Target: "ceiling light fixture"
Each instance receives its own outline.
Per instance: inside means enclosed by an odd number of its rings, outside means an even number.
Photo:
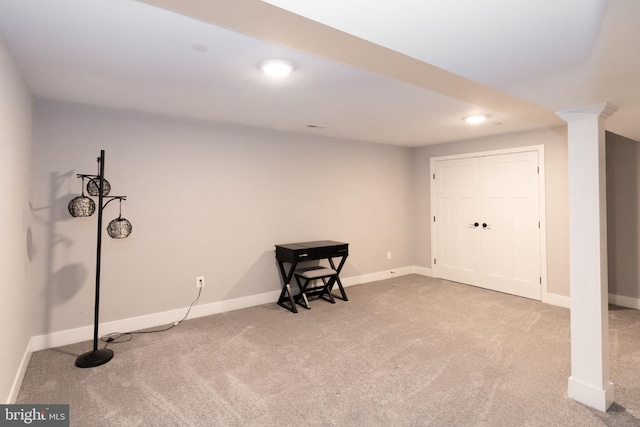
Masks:
[[[487,120],[488,117],[485,115],[473,115],[465,118],[463,119],[466,123],[471,125],[478,124],[482,123]]]
[[[260,63],[260,69],[266,74],[273,77],[282,77],[286,76],[292,72],[294,68],[292,63],[288,61],[284,60],[268,60]]]

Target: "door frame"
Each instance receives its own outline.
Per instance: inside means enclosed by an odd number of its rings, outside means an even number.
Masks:
[[[430,158],[429,184],[430,198],[430,218],[429,216],[431,239],[431,269],[434,277],[438,277],[438,268],[434,261],[438,241],[436,239],[436,226],[433,219],[436,215],[435,208],[435,185],[433,176],[435,169],[435,162],[440,161],[452,160],[477,157],[483,157],[496,155],[529,152],[533,151],[538,153],[539,172],[538,177],[539,192],[538,193],[539,201],[538,205],[540,222],[540,267],[541,289],[541,302],[549,302],[547,287],[547,253],[546,230],[546,207],[545,174],[544,145],[534,145],[495,150],[459,154],[435,157]]]

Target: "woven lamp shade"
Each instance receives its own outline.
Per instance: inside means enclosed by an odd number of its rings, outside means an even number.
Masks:
[[[131,234],[132,230],[132,225],[126,218],[118,217],[110,222],[107,227],[107,231],[110,237],[117,239],[122,239],[127,237]]]
[[[68,209],[70,213],[73,217],[87,217],[91,216],[95,212],[96,206],[94,201],[90,198],[83,195],[74,198],[70,201],[68,205]]]
[[[91,178],[87,184],[87,193],[92,196],[99,196],[99,191],[100,179],[98,178]],[[111,188],[110,184],[105,178],[103,181],[103,196],[107,196],[110,192]]]

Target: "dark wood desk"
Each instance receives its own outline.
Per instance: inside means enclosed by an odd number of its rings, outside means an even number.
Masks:
[[[277,304],[295,313],[297,313],[294,297],[291,292],[291,282],[299,262],[322,260],[327,259],[332,269],[337,272],[336,277],[330,280],[328,287],[330,290],[337,283],[341,295],[336,297],[348,302],[347,297],[339,277],[339,273],[343,267],[348,256],[348,243],[326,240],[319,241],[295,243],[275,245],[276,251],[276,257],[284,284],[279,298]],[[336,268],[333,258],[341,258],[337,268]],[[285,263],[291,264],[289,270],[285,270]],[[289,306],[285,305],[288,301]]]

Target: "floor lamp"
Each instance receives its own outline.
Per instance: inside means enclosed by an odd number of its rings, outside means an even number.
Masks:
[[[92,198],[85,196],[84,180],[88,179],[86,190],[89,195],[98,197],[98,213],[97,236],[96,265],[95,294],[94,328],[93,341],[93,350],[80,355],[76,360],[75,365],[81,368],[95,367],[106,363],[113,358],[113,351],[109,349],[98,349],[99,302],[100,296],[100,277],[101,257],[102,225],[103,209],[114,200],[120,200],[120,216],[109,223],[107,230],[110,237],[119,239],[128,237],[133,229],[130,222],[121,216],[121,200],[126,200],[126,196],[108,196],[111,187],[108,181],[104,179],[105,157],[105,152],[101,149],[100,156],[97,160],[99,165],[99,175],[78,174],[77,177],[82,179],[82,195],[74,198],[69,202],[68,209],[72,217],[87,217],[93,215],[96,209],[96,205]]]

